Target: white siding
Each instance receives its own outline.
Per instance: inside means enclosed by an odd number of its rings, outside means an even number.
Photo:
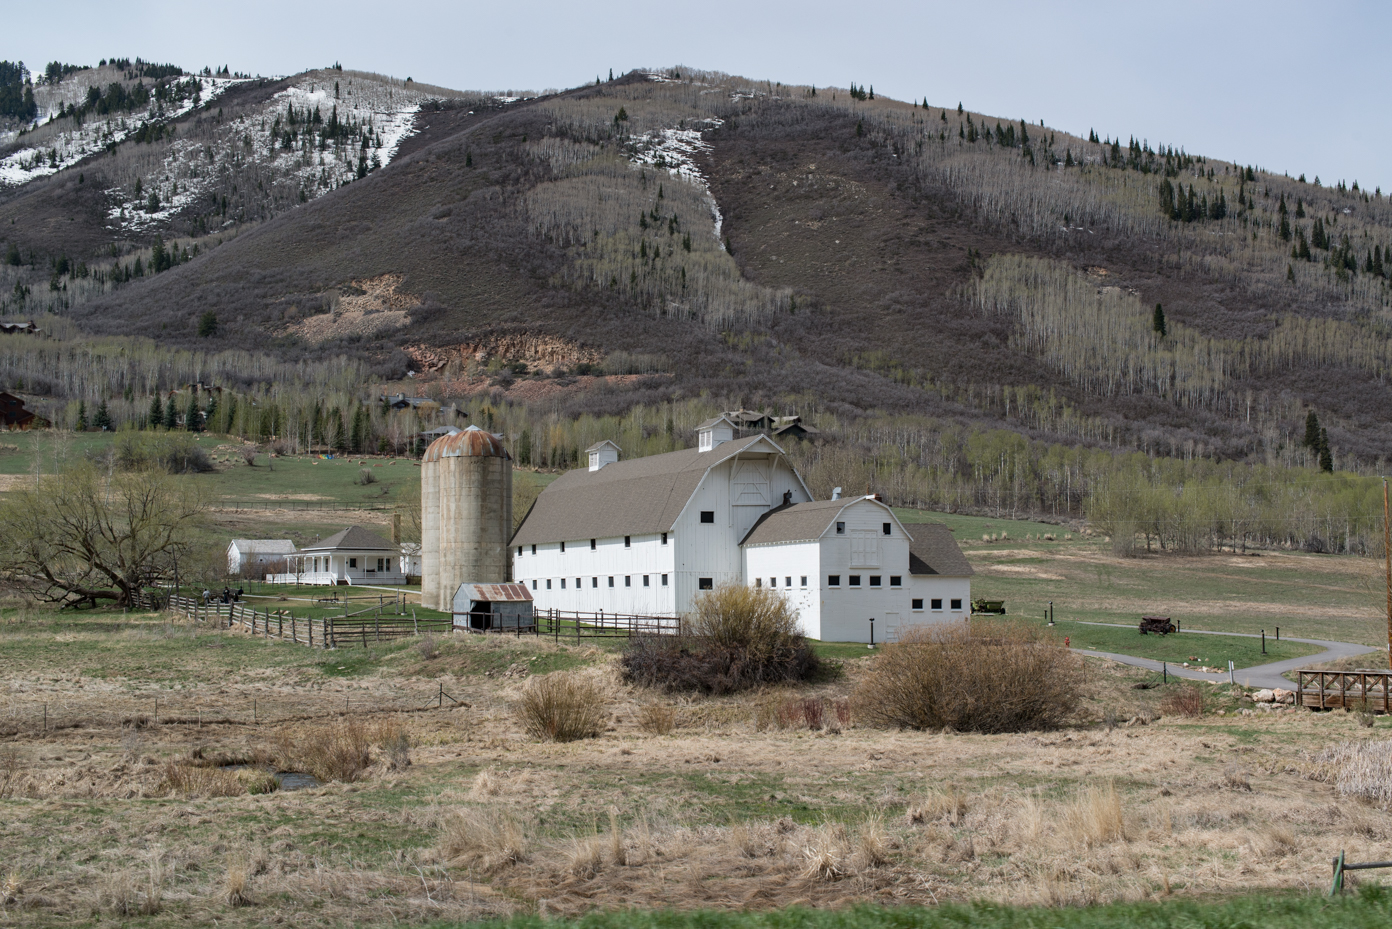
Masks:
[[[961,621],[970,617],[970,577],[948,577],[936,575],[919,575],[912,578],[912,598],[922,600],[922,610],[905,610],[901,625],[910,626]],[[933,603],[935,599],[941,601],[941,607],[934,610]],[[960,605],[953,609],[954,600]]]
[[[591,549],[589,539],[567,540],[563,553],[559,542],[538,544],[534,555],[530,546],[522,546],[522,555],[513,548],[514,574],[517,582],[526,584],[537,610],[552,609],[567,611],[675,615],[674,541],[669,533],[668,544],[663,546],[660,535],[631,536],[626,548],[623,537],[595,540],[595,549]],[[661,584],[664,573],[669,581],[665,587]]]
[[[807,542],[751,546],[745,550],[746,584],[773,588],[788,599],[798,614],[800,631],[809,638],[822,639],[821,618],[821,590],[819,585],[821,549],[820,542]]]

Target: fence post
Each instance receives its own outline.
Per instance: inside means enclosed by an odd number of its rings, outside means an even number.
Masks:
[[[312,617],[308,619],[308,643],[309,647],[313,648],[313,621]]]

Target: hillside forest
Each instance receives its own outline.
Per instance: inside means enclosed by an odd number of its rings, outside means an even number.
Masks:
[[[1091,522],[1119,545],[1193,550],[1278,544],[1322,551],[1380,551],[1380,482],[1392,429],[1388,391],[1392,206],[1379,188],[1275,174],[1120,133],[1068,133],[1036,121],[983,115],[956,103],[889,100],[859,88],[790,86],[680,67],[631,73],[566,91],[465,93],[334,67],[276,80],[110,59],[96,68],[0,66],[23,123],[0,140],[0,319],[35,319],[47,336],[0,336],[0,387],[23,395],[61,428],[214,429],[297,454],[320,448],[409,454],[419,428],[467,419],[504,434],[522,466],[572,467],[590,442],[613,437],[630,457],[690,445],[694,425],[716,411],[745,407],[799,414],[822,435],[789,448],[819,496],[834,486],[873,488],[897,504]],[[379,398],[401,390],[436,403],[393,412]]]

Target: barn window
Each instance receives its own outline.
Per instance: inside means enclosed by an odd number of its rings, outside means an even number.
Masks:
[[[836,524],[836,535],[845,535],[845,523],[839,520]]]
[[[923,611],[923,599],[919,598],[915,598],[911,600],[911,606],[913,611]]]
[[[592,588],[598,588],[598,577],[592,577]]]
[[[857,575],[852,575],[848,577],[848,586],[857,588],[861,586],[861,576]]]
[[[962,610],[962,600],[957,598],[951,599],[951,610]]]
[[[578,589],[582,587],[582,579],[577,577],[576,580],[576,588]]]
[[[516,553],[519,558],[523,555],[523,548],[520,546],[517,547],[517,551]]]
[[[770,577],[770,588],[776,588],[776,577]]]
[[[650,585],[649,579],[649,575],[643,575],[643,587],[649,587]]]
[[[931,609],[935,611],[941,611],[943,602],[941,598],[931,598]]]
[[[801,576],[800,581],[800,586],[806,589],[807,585],[807,576]]]
[[[565,589],[566,587],[566,579],[561,577],[560,581],[560,585],[561,589]]]
[[[886,522],[882,524],[882,533],[885,535],[891,535],[891,522]]]
[[[608,576],[608,587],[613,588],[615,585],[613,576]]]
[[[789,577],[785,577],[785,587],[792,588],[792,579],[789,575]]]
[[[839,575],[828,575],[828,587],[839,587],[841,579]]]
[[[590,541],[590,548],[593,552],[597,547],[597,540],[593,538]]]
[[[531,580],[531,586],[533,590],[538,589],[538,584],[536,579]]]
[[[536,555],[537,551],[536,550],[536,545],[532,543],[531,548],[531,553],[532,555]]]
[[[881,576],[870,576],[869,581],[869,586],[876,588],[881,587],[881,583],[882,579]]]
[[[762,587],[762,578],[755,578],[755,587]]]
[[[550,579],[546,579],[546,589],[550,590],[551,588],[552,590],[552,580]]]
[[[668,533],[664,532],[661,536],[661,545],[668,545]]]
[[[624,580],[625,582],[625,587],[631,587],[631,576],[625,576]]]
[[[566,544],[563,540],[560,544],[560,553],[564,553],[566,549]]]
[[[700,522],[704,524],[714,524],[715,520],[715,515],[714,511],[700,511]]]
[[[631,547],[631,536],[624,536],[624,547],[627,548]]]
[[[713,589],[713,578],[707,577],[698,578],[698,589],[705,590],[709,590]]]
[[[661,574],[661,584],[664,588],[668,586],[668,574]]]
[[[902,585],[902,576],[890,576],[890,586],[893,588],[900,588]]]

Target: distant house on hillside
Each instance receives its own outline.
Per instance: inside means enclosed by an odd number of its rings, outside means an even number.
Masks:
[[[43,334],[43,330],[38,327],[31,321],[23,322],[0,322],[0,334],[26,334],[39,335]]]
[[[7,392],[0,391],[0,426],[7,430],[25,431],[34,428],[46,427],[50,425],[49,421],[26,409],[22,400],[18,397]]]
[[[286,560],[295,554],[296,549],[293,541],[288,539],[266,540],[234,539],[229,543],[227,554],[229,574],[257,577],[267,573],[266,568],[283,567]]]
[[[385,403],[393,410],[403,410],[409,408],[417,408],[424,404],[434,404],[438,402],[431,398],[421,397],[408,397],[401,393],[391,395],[380,395],[379,401]]]
[[[406,583],[406,577],[402,570],[400,546],[365,528],[353,525],[317,543],[303,547],[288,557],[288,566],[285,571],[268,575],[266,579],[269,583],[324,585],[401,585]]]
[[[821,431],[803,422],[800,415],[774,416],[771,407],[762,411],[738,410],[725,412],[721,414],[735,426],[739,433],[752,433],[763,432],[775,437],[805,439],[821,435]]]

